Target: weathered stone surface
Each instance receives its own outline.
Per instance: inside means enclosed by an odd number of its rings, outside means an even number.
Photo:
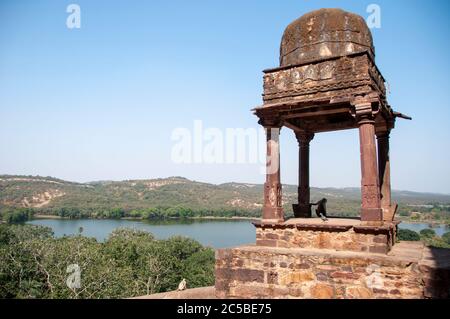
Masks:
[[[317,299],[332,299],[334,296],[334,290],[333,286],[325,284],[319,283],[311,287],[310,292],[311,297]]]
[[[388,239],[392,236],[393,226],[390,233],[384,230],[362,233],[355,232],[353,227],[360,224],[351,225],[347,225],[343,229],[336,231],[334,227],[341,227],[340,218],[329,222],[328,227],[322,227],[321,231],[309,229],[306,226],[291,228],[293,225],[291,220],[285,223],[274,226],[256,227],[257,238],[256,243],[259,246],[290,248],[316,248],[333,249],[343,251],[359,251],[386,254],[391,248],[392,242]],[[313,223],[304,218],[299,219],[295,219],[298,223]],[[311,227],[316,226],[312,224]]]
[[[277,245],[277,241],[273,240],[263,240],[257,239],[256,241],[257,245],[272,247],[276,247]]]
[[[216,261],[216,296],[223,298],[448,298],[450,283],[450,257],[441,253],[440,260],[431,262],[431,257],[424,252],[428,249],[419,244],[402,243],[396,245],[389,255],[321,249],[293,248],[279,248],[255,246],[245,246],[216,253],[224,258]],[[404,248],[410,251],[405,255]],[[243,259],[242,263],[236,262]]]
[[[339,9],[320,9],[308,13],[291,23],[286,29],[283,35],[280,52],[280,65],[283,66],[291,65],[314,61],[333,56],[340,56],[363,51],[367,51],[374,57],[374,50],[371,33],[362,17]]]
[[[275,233],[269,233],[264,236],[268,239],[278,239],[279,237],[279,235]]]
[[[372,291],[367,288],[360,286],[354,286],[352,287],[347,287],[346,290],[346,298],[353,299],[367,299],[372,298],[373,294]]]
[[[354,274],[350,272],[340,271],[335,272],[331,273],[331,277],[333,278],[337,278],[354,279],[358,279],[360,276],[356,274]],[[343,268],[346,266],[342,267]]]
[[[264,282],[264,273],[262,270],[248,269],[237,269],[232,273],[234,274],[233,278],[240,281],[247,282]]]
[[[316,272],[316,279],[319,281],[328,281],[329,279],[329,275],[326,273],[322,272],[318,272],[317,274]]]
[[[384,254],[388,252],[388,250],[387,246],[383,246],[373,245],[375,246],[370,246],[369,248],[369,252],[374,253],[379,253]]]
[[[278,273],[276,272],[268,272],[267,275],[267,283],[270,284],[278,284]]]
[[[292,271],[287,273],[280,276],[279,283],[282,285],[289,285],[297,283],[302,283],[302,282],[315,280],[315,276],[313,272],[311,271]]]
[[[299,269],[307,269],[311,268],[311,265],[307,263],[303,263],[296,265],[296,268]]]
[[[216,299],[216,290],[214,286],[208,287],[203,287],[187,289],[182,291],[172,291],[154,294],[150,295],[146,295],[133,298],[129,298],[132,299],[188,299]]]

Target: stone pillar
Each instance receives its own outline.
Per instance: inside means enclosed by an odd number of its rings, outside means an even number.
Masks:
[[[391,213],[391,193],[390,170],[389,145],[389,138],[390,132],[388,129],[387,131],[377,132],[378,156],[378,163],[379,177],[381,200],[381,207],[384,215]]]
[[[298,218],[311,218],[310,197],[309,170],[309,155],[310,143],[314,136],[314,134],[312,133],[296,131],[298,132],[295,132],[297,140],[299,144],[299,176],[298,199],[298,205],[293,204],[294,216]]]
[[[377,132],[378,152],[378,177],[380,181],[381,207],[383,214],[383,220],[388,221],[392,221],[396,212],[397,208],[397,204],[392,204],[391,191],[391,167],[389,155],[389,138],[390,130],[385,130],[387,131]]]
[[[280,127],[265,127],[267,146],[266,169],[266,181],[264,187],[264,196],[263,219],[264,221],[284,222],[284,212],[282,206],[282,186],[280,180],[280,158],[279,137]]]
[[[360,145],[361,167],[361,195],[362,199],[361,216],[361,221],[366,222],[382,222],[382,214],[380,198],[379,180],[378,173],[375,139],[375,133],[374,120],[369,116],[365,116],[358,119]]]

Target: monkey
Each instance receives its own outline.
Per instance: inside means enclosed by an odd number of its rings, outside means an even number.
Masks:
[[[317,209],[316,207],[316,212],[317,216],[321,218],[324,221],[328,220],[327,217],[326,207],[327,199],[325,198],[323,198],[316,203],[312,203],[311,205],[318,205]]]

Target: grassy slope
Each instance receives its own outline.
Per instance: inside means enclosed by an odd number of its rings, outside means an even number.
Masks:
[[[181,177],[173,177],[165,179],[141,180],[134,180],[115,182],[95,182],[83,184],[70,182],[48,177],[0,175],[0,207],[33,207],[39,211],[48,213],[63,207],[86,209],[104,209],[117,207],[128,210],[162,206],[167,207],[181,206],[193,209],[217,210],[234,208],[247,211],[260,211],[263,201],[263,185],[229,183],[218,185],[191,181]],[[360,205],[360,193],[358,188],[311,188],[312,201],[325,197],[329,200],[329,211],[336,214],[356,214]],[[402,191],[393,191],[393,198],[405,208],[409,205],[422,205],[431,203],[450,204],[450,195],[433,194]],[[296,202],[297,193],[297,187],[292,185],[283,185],[283,192],[286,211],[290,212],[292,203]]]

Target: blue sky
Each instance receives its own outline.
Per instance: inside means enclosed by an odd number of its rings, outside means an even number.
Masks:
[[[366,7],[373,2],[381,7],[381,29],[373,29],[377,64],[388,82],[392,93],[387,97],[394,108],[413,117],[413,121],[398,120],[391,137],[392,184],[395,189],[450,193],[450,125],[449,61],[450,1],[270,1],[253,0],[241,1],[99,1],[67,1],[0,1],[0,173],[52,176],[75,181],[110,180],[164,177],[178,175],[197,180],[216,183],[233,181],[263,183],[264,179],[258,164],[176,164],[171,161],[172,131],[178,127],[193,128],[194,120],[202,120],[205,127],[228,128],[258,128],[257,120],[249,109],[261,104],[262,69],[278,66],[279,45],[284,28],[293,20],[309,11],[323,7],[339,7],[367,17]],[[358,135],[356,130],[316,135],[311,145],[311,185],[321,187],[359,186],[360,176]],[[282,182],[293,184],[297,183],[297,144],[292,131],[283,128],[281,136]],[[72,2],[81,7],[81,29],[66,28],[66,8]]]

